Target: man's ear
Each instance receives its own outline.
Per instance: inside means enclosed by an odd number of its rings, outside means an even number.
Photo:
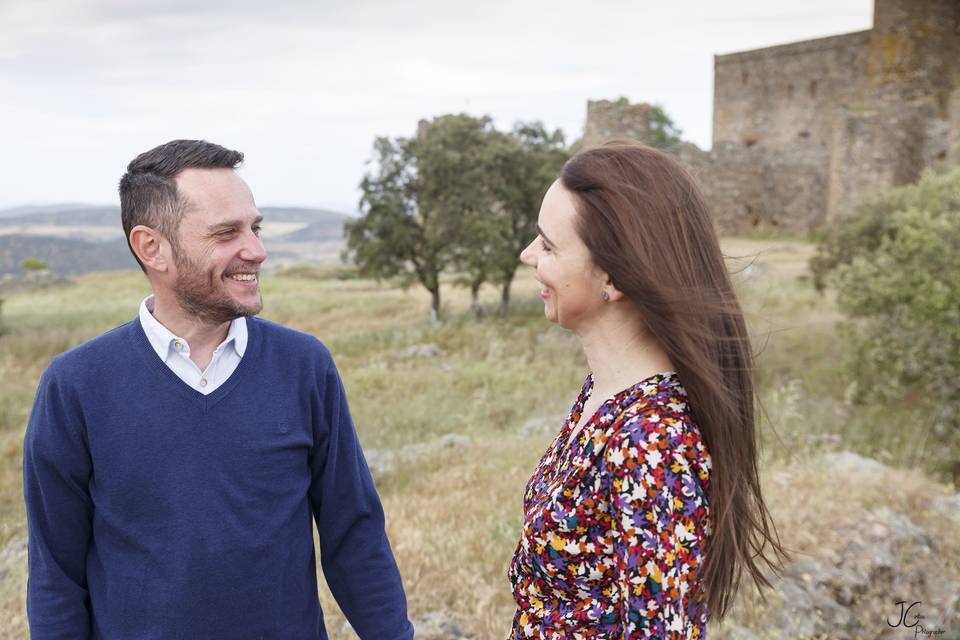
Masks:
[[[162,246],[167,242],[160,232],[152,228],[142,225],[136,225],[130,232],[129,238],[130,244],[135,254],[146,267],[154,271],[165,272],[169,270],[169,262]]]

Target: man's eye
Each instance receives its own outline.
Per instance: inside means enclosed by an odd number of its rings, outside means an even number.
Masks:
[[[222,238],[226,238],[230,237],[234,235],[234,230],[232,229],[227,229],[221,231],[217,233],[217,236]]]
[[[259,237],[261,233],[261,225],[257,225],[252,228],[253,233],[257,236]]]
[[[542,247],[545,252],[550,252],[551,250],[550,246],[546,243],[546,241],[541,239],[541,243]]]

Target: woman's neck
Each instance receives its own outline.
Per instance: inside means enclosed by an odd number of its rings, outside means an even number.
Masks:
[[[593,377],[593,390],[591,394],[594,398],[607,398],[657,373],[674,370],[673,364],[661,345],[644,327],[639,315],[635,313],[619,313],[611,311],[580,334],[583,350]]]

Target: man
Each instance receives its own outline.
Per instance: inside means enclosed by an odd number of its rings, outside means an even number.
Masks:
[[[134,158],[120,183],[122,223],[132,251],[154,290],[134,320],[56,357],[42,377],[24,441],[24,485],[29,531],[28,615],[32,639],[326,639],[318,600],[311,516],[317,521],[324,577],[359,637],[374,640],[412,639],[401,580],[385,534],[383,512],[355,433],[340,378],[328,350],[315,338],[254,317],[262,309],[258,270],[267,255],[259,236],[261,219],[249,188],[235,171],[243,154],[203,141],[175,140]]]

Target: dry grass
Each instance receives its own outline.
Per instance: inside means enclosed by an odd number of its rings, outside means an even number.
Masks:
[[[513,311],[505,318],[472,319],[467,292],[447,282],[443,288],[446,321],[438,326],[428,322],[428,296],[417,288],[405,290],[360,279],[337,279],[335,269],[311,269],[264,278],[265,317],[319,336],[332,349],[342,373],[361,440],[368,450],[431,442],[451,431],[469,436],[469,445],[431,453],[418,462],[402,463],[378,482],[388,519],[388,531],[405,581],[412,617],[443,610],[479,640],[504,637],[513,611],[505,572],[518,539],[523,485],[553,434],[548,430],[524,432],[525,421],[565,414],[586,371],[576,338],[544,322],[533,279],[524,271],[515,286]],[[888,463],[909,467],[915,454],[900,451],[918,432],[911,416],[883,408],[855,408],[846,401],[833,324],[838,316],[830,297],[816,295],[804,278],[811,246],[802,242],[726,240],[725,253],[748,258],[732,263],[735,271],[756,260],[737,280],[754,333],[766,344],[760,357],[759,385],[768,414],[764,468],[767,496],[787,545],[802,552],[823,553],[836,548],[835,526],[881,504],[913,514],[931,494],[945,493],[947,488],[919,472],[902,472],[878,485],[854,486],[838,496],[830,472],[818,466],[816,454],[824,448],[850,448],[872,456],[886,451]],[[84,276],[73,287],[9,296],[2,312],[8,333],[0,338],[0,528],[0,574],[0,638],[26,638],[23,604],[25,569],[17,551],[24,538],[20,461],[23,428],[39,375],[53,354],[131,318],[148,287],[139,273]],[[352,638],[324,586],[320,594],[333,639]],[[744,598],[731,620],[756,627],[766,620],[758,603]],[[435,358],[399,358],[400,350],[422,342],[437,345],[443,353]],[[916,522],[947,538],[951,533],[919,515]],[[482,300],[492,309],[499,293],[491,287],[482,291]],[[947,545],[944,553],[956,563],[960,549]]]
[[[403,577],[413,615],[439,610],[447,612],[477,638],[495,638],[503,635],[512,613],[512,602],[506,577],[510,557],[519,535],[522,490],[530,471],[545,448],[549,437],[526,437],[513,434],[499,437],[490,435],[474,439],[470,447],[454,453],[434,456],[411,468],[399,470],[393,487],[384,488],[384,505],[389,517],[389,533]],[[331,629],[339,628],[340,622],[331,622]]]
[[[942,595],[960,583],[960,538],[956,534],[960,513],[952,519],[930,509],[933,499],[951,494],[949,488],[917,470],[889,468],[880,473],[862,472],[855,469],[836,469],[820,456],[813,456],[803,462],[787,466],[773,465],[768,467],[763,477],[767,503],[780,532],[784,546],[790,550],[793,561],[814,561],[831,568],[851,556],[870,525],[865,524],[865,514],[884,509],[907,516],[912,523],[930,534],[935,557],[919,554],[915,557],[900,558],[902,572],[917,571],[926,574],[906,594],[883,578],[871,582],[850,609],[866,622],[861,638],[913,636],[912,632],[891,636],[884,624],[886,617],[894,617],[897,599],[917,596],[917,591],[925,582]],[[731,630],[747,630],[754,640],[797,638],[783,630],[778,618],[785,603],[780,595],[775,593],[764,599],[751,587],[741,590],[729,621],[713,625],[714,636],[720,640],[741,637]],[[926,605],[946,605],[946,601],[932,603]]]

